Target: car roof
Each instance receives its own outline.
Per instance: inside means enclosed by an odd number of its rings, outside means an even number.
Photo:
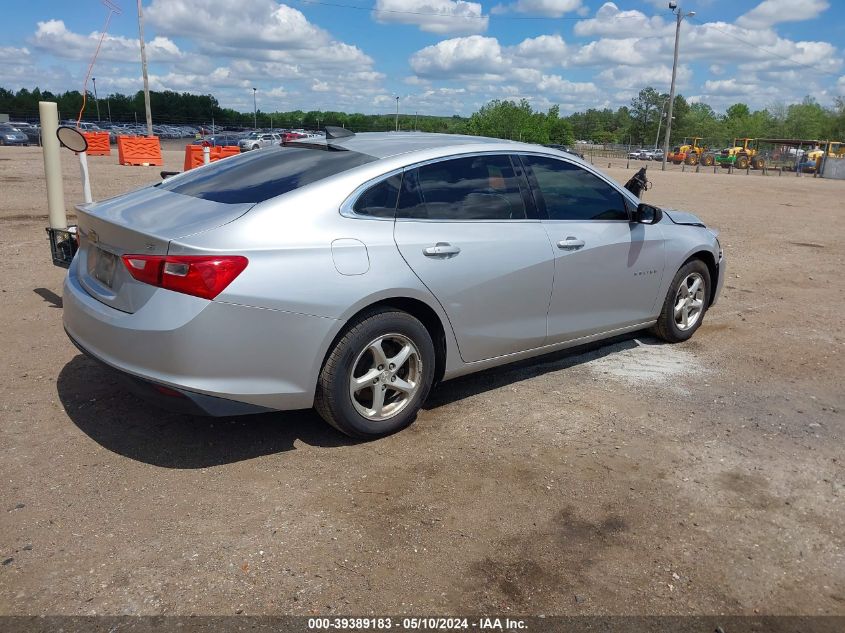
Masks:
[[[524,150],[528,148],[535,149],[539,146],[512,141],[487,137],[450,134],[415,132],[370,132],[368,133],[358,133],[352,136],[330,139],[323,137],[308,138],[305,143],[312,145],[328,145],[358,152],[382,159],[409,153],[442,149],[446,155],[453,153],[449,150],[465,145],[488,145],[490,150]]]

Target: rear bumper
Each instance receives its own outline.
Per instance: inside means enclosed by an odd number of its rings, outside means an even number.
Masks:
[[[125,386],[138,397],[162,409],[189,415],[211,416],[220,417],[253,414],[275,411],[269,408],[193,392],[142,379],[110,365],[92,353],[77,341],[66,331],[69,339],[81,352],[114,372],[121,377]]]
[[[153,383],[152,391],[165,395],[159,387],[168,387],[179,392],[206,412],[216,415],[232,415],[260,410],[287,410],[311,407],[321,362],[320,352],[336,326],[336,320],[294,313],[205,300],[165,290],[156,290],[147,302],[134,313],[123,312],[107,306],[90,295],[80,283],[75,266],[71,266],[64,285],[63,312],[65,330],[73,342],[88,355],[144,383]],[[233,411],[237,404],[252,405],[247,411]],[[209,402],[204,396],[215,398]]]

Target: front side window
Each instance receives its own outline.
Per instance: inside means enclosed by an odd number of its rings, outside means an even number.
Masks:
[[[624,197],[619,191],[595,175],[576,165],[549,157],[529,156],[522,156],[523,161],[533,174],[535,186],[538,190],[538,204],[544,205],[549,220],[629,220],[628,213]]]
[[[506,220],[526,218],[526,211],[519,185],[510,157],[506,155],[485,155],[450,159],[429,164],[407,171],[403,180],[397,215],[402,218],[440,220]]]

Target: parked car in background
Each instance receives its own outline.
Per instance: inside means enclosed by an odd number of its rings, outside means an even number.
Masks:
[[[25,146],[29,144],[29,140],[26,134],[8,124],[0,124],[0,145],[14,145]]]
[[[295,131],[289,131],[281,134],[281,140],[284,144],[298,139],[306,138],[307,134],[303,132]]]
[[[337,128],[323,140],[312,139],[245,153],[108,200],[77,206],[79,249],[67,273],[63,296],[65,332],[80,349],[126,375],[139,393],[181,410],[221,415],[314,407],[329,423],[348,435],[374,439],[410,425],[435,383],[503,364],[649,327],[667,342],[685,341],[693,336],[722,287],[726,270],[717,234],[693,214],[640,203],[636,175],[629,191],[572,154],[540,146],[489,138],[439,134],[350,133]]]
[[[205,142],[209,143],[213,146],[238,146],[241,139],[240,137],[233,135],[226,135],[223,134],[219,135],[209,136],[201,139],[193,140],[192,145],[201,145]]]
[[[36,145],[40,145],[40,125],[27,122],[11,121],[4,125],[6,125],[11,127],[26,135],[28,140],[28,144]]]
[[[277,144],[281,141],[282,137],[277,133],[272,133],[252,132],[247,137],[240,139],[238,144],[242,152],[266,147]]]

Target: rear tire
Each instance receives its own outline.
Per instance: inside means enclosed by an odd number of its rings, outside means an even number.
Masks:
[[[738,169],[747,169],[749,165],[749,160],[747,156],[743,155],[737,157],[735,167]]]
[[[702,156],[701,162],[702,166],[708,167],[713,165],[715,161],[714,156],[709,154]]]
[[[688,262],[679,269],[672,281],[653,332],[660,338],[671,343],[681,342],[689,339],[701,325],[709,304],[710,288],[711,281],[708,267],[699,258]]]
[[[765,160],[760,157],[753,158],[751,163],[752,169],[758,170],[762,170],[765,165]]]
[[[693,153],[689,155],[685,161],[687,165],[694,166],[698,164],[698,158],[697,154]]]
[[[410,314],[393,309],[382,309],[364,315],[350,326],[330,351],[319,377],[314,407],[324,420],[343,433],[362,439],[374,439],[394,433],[411,424],[428,395],[434,379],[435,351],[431,336],[423,324]]]

